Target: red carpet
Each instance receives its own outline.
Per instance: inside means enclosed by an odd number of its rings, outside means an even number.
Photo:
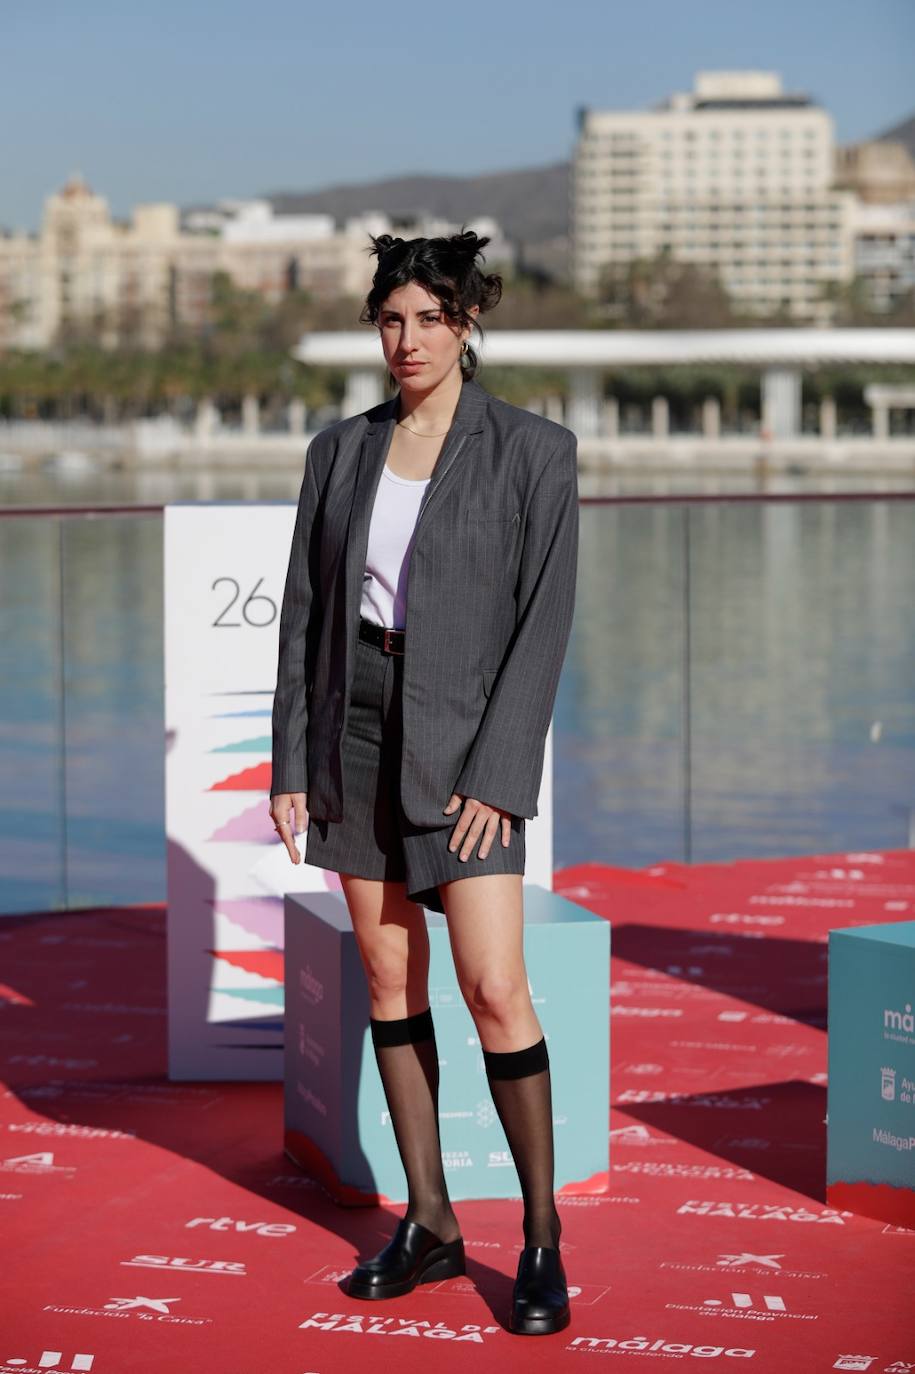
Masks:
[[[456,1203],[468,1254],[468,1275],[372,1305],[347,1298],[343,1282],[356,1260],[381,1249],[403,1209],[339,1209],[283,1156],[281,1085],[167,1082],[164,917],[160,907],[4,919],[0,924],[0,1003],[6,1089],[0,1114],[0,1220],[4,1240],[0,1295],[0,1371],[90,1370],[95,1374],[333,1374],[345,1370],[440,1370],[573,1369],[588,1354],[590,1367],[651,1369],[676,1361],[783,1374],[832,1370],[915,1371],[915,1232],[831,1209],[824,1202],[827,932],[830,927],[915,919],[915,854],[901,851],[692,866],[665,864],[640,872],[588,865],[556,874],[556,889],[613,920],[611,1175],[606,1196],[558,1198],[573,1312],[571,1327],[550,1337],[515,1337],[505,1329],[521,1237],[521,1201]]]

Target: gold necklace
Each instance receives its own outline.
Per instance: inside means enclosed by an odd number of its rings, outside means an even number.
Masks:
[[[411,432],[417,435],[417,437],[441,437],[450,431],[444,431],[438,434],[424,434],[416,430],[409,426],[401,420],[397,425],[407,428]]]

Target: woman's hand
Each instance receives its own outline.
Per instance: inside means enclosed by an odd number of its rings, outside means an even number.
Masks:
[[[299,792],[291,794],[277,794],[271,798],[270,813],[276,829],[287,848],[292,862],[298,864],[301,860],[293,835],[306,831],[308,823],[307,793]],[[294,814],[294,833],[290,818],[290,811]]]
[[[464,809],[454,828],[449,844],[449,850],[454,851],[465,840],[459,859],[466,860],[473,851],[478,839],[483,836],[478,855],[480,859],[486,859],[501,822],[501,835],[503,847],[509,846],[511,833],[511,813],[499,808],[491,807],[476,799],[463,797],[454,792],[443,813],[450,815],[463,801]]]

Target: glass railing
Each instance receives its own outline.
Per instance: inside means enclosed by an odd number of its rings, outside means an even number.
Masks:
[[[641,868],[663,860],[687,862],[909,846],[915,842],[915,495],[830,495],[583,498],[576,615],[554,715],[554,861],[557,868],[588,860]],[[4,665],[0,705],[0,913],[164,901],[165,897],[162,508],[112,510],[57,512],[0,511],[0,622]]]

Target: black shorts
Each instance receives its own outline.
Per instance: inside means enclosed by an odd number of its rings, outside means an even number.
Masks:
[[[402,654],[390,653],[362,639],[357,639],[356,659],[347,724],[342,743],[344,818],[337,822],[308,817],[305,857],[306,863],[354,876],[406,882],[406,897],[432,910],[444,913],[438,883],[485,873],[525,873],[525,818],[512,816],[509,846],[502,845],[500,825],[485,859],[479,859],[480,838],[466,861],[447,848],[451,834],[462,813],[460,808],[436,827],[417,826],[408,820],[401,805],[400,786],[402,751]]]

